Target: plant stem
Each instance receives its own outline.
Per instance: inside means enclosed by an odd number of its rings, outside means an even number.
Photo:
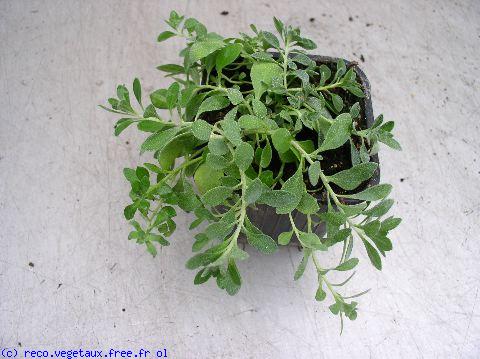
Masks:
[[[334,290],[331,284],[323,273],[321,272],[325,270],[320,266],[316,257],[314,253],[312,253],[312,259],[315,265],[318,274],[325,283],[327,287],[332,295],[336,300],[340,298],[339,294]]]
[[[341,207],[342,205],[337,196],[329,184],[328,180],[324,174],[322,169],[320,167],[320,178],[329,195],[330,195],[340,212],[345,213],[344,209]],[[363,230],[357,227],[355,223],[347,216],[346,219],[349,225],[349,227],[353,229],[362,240],[366,240]],[[292,145],[298,150],[307,161],[312,165],[314,161],[311,158],[309,154],[305,152],[301,146],[295,141],[291,141]]]
[[[178,167],[173,170],[168,174],[161,180],[154,185],[154,186],[150,187],[146,194],[147,196],[152,194],[154,192],[164,183],[174,175],[175,175],[183,169],[193,164],[202,160],[202,157],[197,157],[197,158],[185,161]]]
[[[284,88],[288,90],[287,76],[288,60],[289,51],[289,47],[288,36],[285,40],[285,47],[283,55],[284,59],[283,65],[284,81]]]
[[[328,288],[331,293],[336,299],[339,297],[338,293],[334,290],[324,274],[321,273],[325,270],[319,265],[319,264],[314,252],[313,250],[311,256],[317,270],[317,273],[326,284]],[[300,234],[297,227],[296,226],[291,215],[291,213],[289,213],[289,218],[291,223],[292,229],[299,240],[300,241]],[[303,248],[303,246],[304,245],[300,242],[301,243]]]

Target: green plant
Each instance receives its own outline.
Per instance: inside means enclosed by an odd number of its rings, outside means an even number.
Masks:
[[[331,271],[351,271],[357,264],[359,259],[350,257],[355,243],[362,243],[374,267],[381,270],[381,256],[393,248],[387,233],[400,223],[400,219],[392,217],[384,218],[394,201],[386,198],[392,189],[389,184],[381,184],[358,191],[359,187],[375,173],[378,164],[370,161],[370,156],[378,151],[379,141],[395,149],[401,148],[392,136],[393,122],[384,122],[381,115],[370,128],[362,128],[362,115],[360,105],[350,99],[364,97],[363,89],[357,79],[354,67],[348,67],[341,59],[333,69],[325,64],[319,65],[304,53],[316,47],[313,41],[301,36],[299,29],[287,26],[274,17],[274,24],[279,36],[267,31],[260,31],[252,25],[253,35],[241,34],[239,38],[225,38],[210,32],[199,21],[172,13],[167,23],[172,29],[159,34],[158,42],[175,36],[185,38],[187,46],[180,52],[184,64],[168,64],[157,67],[173,80],[168,88],[157,90],[150,94],[151,104],[144,106],[139,79],[133,81],[133,92],[140,112],[132,107],[128,90],[123,84],[117,87],[117,98],[110,98],[108,111],[125,116],[115,124],[115,136],[134,123],[140,131],[151,133],[141,146],[141,152],[152,152],[156,163],[147,163],[134,169],[126,168],[123,173],[131,186],[131,203],[123,212],[134,228],[129,236],[155,256],[158,245],[169,246],[168,238],[175,230],[176,207],[195,215],[190,230],[208,222],[196,236],[191,250],[197,253],[186,264],[187,268],[199,270],[193,283],[200,284],[214,277],[218,286],[232,295],[238,292],[242,281],[236,263],[249,257],[238,245],[239,237],[244,234],[251,245],[266,255],[277,250],[277,242],[254,225],[248,217],[247,207],[265,205],[275,208],[277,214],[287,214],[291,222],[291,231],[279,235],[278,244],[287,245],[294,235],[303,248],[303,257],[294,276],[295,281],[301,277],[311,258],[318,274],[318,289],[314,298],[322,302],[329,292],[334,300],[330,312],[353,319],[357,316],[357,303],[351,299],[363,293],[351,296],[341,295],[337,289],[350,280],[353,274],[342,283],[334,284],[326,276]],[[322,156],[331,156],[350,143],[352,167],[328,174],[322,169]],[[318,252],[325,251],[338,244],[344,246],[337,266],[324,267],[317,257]],[[307,217],[307,228],[298,228],[292,217],[292,211],[299,211]],[[319,222],[326,222],[326,235],[321,239],[311,228]],[[318,202],[322,194],[327,204],[327,211],[321,211]],[[358,204],[346,204],[344,199],[358,199]],[[157,109],[164,111],[164,115],[158,115]]]

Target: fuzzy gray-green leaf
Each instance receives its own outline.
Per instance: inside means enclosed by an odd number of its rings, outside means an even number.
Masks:
[[[352,120],[350,114],[344,113],[336,118],[326,133],[324,142],[320,145],[320,150],[323,151],[335,149],[343,145],[350,137],[351,128],[352,124]]]
[[[208,141],[210,137],[212,126],[208,123],[202,119],[198,119],[192,123],[192,127],[191,127],[193,135],[197,138],[203,141]]]
[[[280,128],[276,130],[275,130],[272,135],[272,141],[273,145],[279,153],[284,153],[288,151],[292,140],[293,139],[289,131],[285,128]]]
[[[348,169],[336,173],[336,174],[327,177],[329,181],[334,183],[342,188],[346,190],[352,190],[358,187],[362,183],[370,178],[371,178],[378,166],[378,164],[374,162],[365,163],[359,164]]]
[[[254,151],[252,147],[249,143],[245,142],[243,142],[235,149],[234,156],[234,160],[236,164],[241,171],[246,171],[252,162],[253,160],[254,155]]]
[[[190,63],[193,63],[204,58],[212,53],[217,50],[225,46],[225,44],[223,41],[216,39],[207,39],[209,40],[200,41],[193,43],[190,49],[189,54],[189,58]]]
[[[232,189],[229,187],[224,186],[220,186],[211,189],[205,193],[202,197],[202,202],[207,205],[212,206],[214,206],[222,204],[226,199],[232,195]]]
[[[227,94],[228,98],[233,105],[237,105],[243,102],[244,99],[242,94],[238,89],[234,88],[228,88],[227,90]]]
[[[220,110],[228,106],[230,102],[225,96],[221,95],[217,95],[209,97],[208,97],[203,101],[198,110],[197,114],[197,118],[203,113],[205,112],[216,111]]]
[[[321,169],[320,162],[316,161],[314,163],[309,166],[308,171],[309,180],[312,185],[312,186],[316,186],[318,183],[318,182],[320,175]]]
[[[349,195],[343,195],[342,197],[355,199],[367,201],[374,201],[382,199],[388,196],[392,189],[392,186],[389,184],[381,184],[374,186],[370,187],[358,193]]]
[[[168,144],[171,139],[173,139],[178,132],[180,128],[174,127],[154,134],[147,138],[141,146],[141,151],[155,151],[160,150]]]

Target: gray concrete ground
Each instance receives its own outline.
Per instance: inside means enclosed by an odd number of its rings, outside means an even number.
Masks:
[[[479,119],[480,1],[251,1],[2,1],[0,8],[0,348],[45,349],[167,348],[168,358],[479,358],[480,354],[479,256],[480,252]],[[394,250],[388,257],[381,273],[364,263],[350,290],[373,288],[361,301],[358,320],[348,323],[341,337],[337,320],[329,314],[327,307],[312,300],[317,282],[312,269],[300,282],[292,282],[294,266],[302,256],[294,248],[266,257],[249,250],[251,258],[240,266],[246,283],[237,297],[228,297],[211,283],[195,288],[192,282],[194,274],[183,267],[190,253],[192,237],[185,228],[191,217],[181,215],[173,245],[154,258],[126,239],[129,228],[121,216],[129,192],[120,170],[141,162],[137,149],[142,137],[131,131],[119,139],[112,136],[113,117],[95,107],[114,92],[116,83],[129,83],[137,75],[149,90],[168,84],[154,66],[178,60],[179,42],[155,43],[156,34],[165,29],[163,22],[172,8],[202,20],[210,29],[228,35],[247,30],[251,22],[270,29],[273,14],[302,28],[319,44],[318,53],[358,60],[371,80],[375,112],[397,121],[396,133],[404,147],[404,152],[381,152],[382,179],[394,184],[395,212],[405,220],[394,236]],[[359,249],[356,255],[367,263],[365,254]]]

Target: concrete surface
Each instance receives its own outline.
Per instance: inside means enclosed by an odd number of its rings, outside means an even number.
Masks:
[[[0,348],[49,349],[167,348],[168,358],[476,358],[480,357],[479,257],[480,253],[479,118],[480,1],[271,1],[94,1],[1,1],[0,11]],[[129,83],[138,75],[148,90],[168,84],[154,66],[176,60],[180,43],[155,44],[156,35],[166,27],[163,23],[171,8],[199,18],[212,30],[228,35],[247,30],[249,22],[270,29],[273,14],[304,29],[319,45],[318,53],[366,60],[360,64],[371,80],[375,112],[397,121],[396,133],[405,149],[402,153],[385,150],[381,155],[383,181],[394,183],[395,213],[405,220],[394,236],[394,250],[388,257],[381,273],[363,264],[348,292],[372,287],[372,291],[361,299],[358,320],[346,323],[344,334],[339,337],[339,324],[324,305],[313,302],[316,282],[312,267],[300,282],[292,282],[293,271],[302,254],[290,248],[267,258],[250,250],[251,258],[240,265],[245,284],[236,298],[227,296],[212,284],[194,288],[193,273],[184,269],[193,237],[184,229],[190,218],[181,216],[174,244],[155,259],[126,239],[129,227],[122,217],[128,189],[120,170],[141,162],[137,148],[142,136],[130,131],[118,139],[111,134],[115,117],[95,107],[113,93],[117,83]],[[366,262],[363,250],[355,253]]]

